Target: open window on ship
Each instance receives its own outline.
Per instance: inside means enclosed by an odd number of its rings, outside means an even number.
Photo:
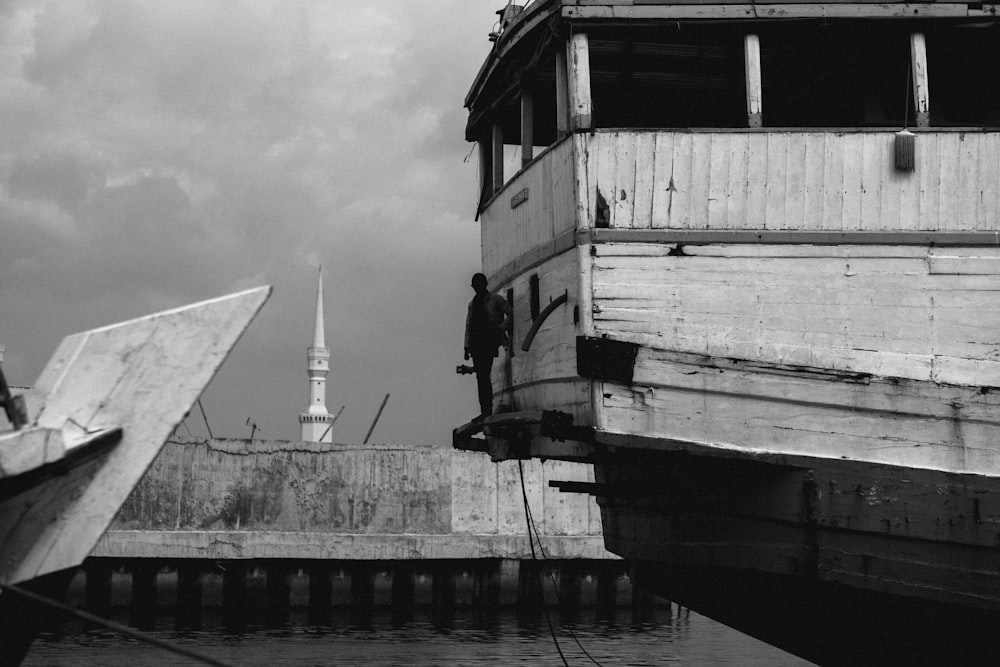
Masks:
[[[466,138],[480,142],[482,166],[483,203],[546,148],[573,131],[599,129],[830,128],[1000,127],[1000,86],[983,73],[1000,58],[1000,26],[997,22],[881,20],[807,20],[764,22],[676,22],[666,25],[575,25],[560,31],[546,27],[508,47],[502,70],[484,71],[467,101],[471,113]]]

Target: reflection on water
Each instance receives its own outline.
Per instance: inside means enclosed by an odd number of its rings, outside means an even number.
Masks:
[[[309,626],[305,615],[293,612],[291,622],[278,630],[252,626],[239,633],[224,630],[216,617],[206,614],[200,631],[177,631],[173,618],[158,619],[152,635],[216,659],[238,666],[291,665],[405,665],[409,667],[440,665],[562,665],[544,614],[516,614],[504,611],[488,614],[458,613],[445,624],[435,623],[429,613],[404,624],[393,623],[391,611],[373,615],[357,626],[348,613],[335,613],[327,626]],[[670,664],[709,665],[810,665],[799,659],[689,611],[672,607],[659,607],[642,620],[602,618],[584,609],[569,616],[551,612],[558,644],[570,665],[657,665]],[[31,667],[86,666],[133,667],[198,664],[156,647],[100,630],[87,629],[82,623],[72,622],[41,636],[35,643],[24,664]]]

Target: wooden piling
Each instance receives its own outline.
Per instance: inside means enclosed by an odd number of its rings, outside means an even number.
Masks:
[[[309,581],[308,604],[308,624],[313,625],[325,626],[330,624],[333,603],[332,584],[332,567],[329,561],[315,561],[309,565],[308,570]]]
[[[610,561],[599,564],[597,576],[597,612],[598,618],[609,620],[614,619],[617,602],[617,585],[620,574],[620,568],[618,562]]]
[[[632,623],[645,623],[650,622],[654,619],[655,609],[655,596],[647,574],[642,568],[633,567],[629,573],[632,585],[631,600]]]
[[[432,581],[432,624],[439,626],[450,626],[454,620],[456,593],[456,577],[455,564],[448,561],[439,561],[433,566]]]
[[[578,610],[580,606],[582,573],[579,564],[573,561],[564,561],[560,563],[559,576],[559,598],[560,608],[564,611],[573,611]]]
[[[157,588],[156,581],[159,568],[157,562],[145,559],[135,559],[130,565],[132,577],[132,598],[130,608],[130,625],[143,630],[150,630],[155,626]]]
[[[201,611],[203,602],[202,587],[202,581],[203,565],[201,561],[184,560],[177,565],[177,590],[176,613],[176,624],[179,629],[197,629],[201,627]]]
[[[287,561],[280,560],[269,562],[266,567],[266,591],[265,622],[268,627],[278,627],[288,623],[290,615],[291,570]]]
[[[85,581],[84,604],[85,610],[95,615],[105,618],[110,617],[112,588],[112,563],[110,559],[92,559],[85,561],[84,569],[86,577]]]
[[[223,589],[222,622],[227,628],[236,629],[243,627],[246,623],[247,617],[247,589],[246,585],[247,567],[244,561],[230,561],[225,563],[223,577]]]
[[[351,582],[351,624],[363,627],[370,626],[374,609],[374,568],[367,562],[357,562],[352,565],[350,572]]]
[[[519,569],[517,592],[518,592],[516,605],[518,613],[533,615],[544,608],[544,599],[541,581],[541,562],[533,561],[521,561]]]
[[[415,601],[415,574],[413,565],[405,561],[398,561],[393,564],[391,572],[392,581],[391,596],[392,618],[393,625],[401,625],[412,621]]]
[[[497,559],[485,559],[474,565],[473,572],[474,579],[472,605],[476,610],[496,609],[500,604],[500,597],[501,561]]]

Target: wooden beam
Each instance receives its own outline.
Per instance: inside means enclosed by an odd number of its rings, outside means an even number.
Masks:
[[[796,18],[907,18],[984,16],[980,10],[970,10],[968,4],[947,3],[844,3],[831,2],[823,4],[791,3],[745,4],[682,4],[635,6],[600,5],[596,6],[562,6],[562,17],[579,21],[594,20],[617,22],[633,25],[637,22],[665,19],[739,19],[746,18],[773,19]]]
[[[747,103],[748,126],[752,128],[758,128],[762,126],[762,93],[760,46],[758,34],[747,34],[745,38],[746,99]]]
[[[910,35],[913,94],[917,127],[929,127],[929,83],[927,67],[926,44],[923,33],[914,33]]]
[[[480,173],[482,185],[481,205],[487,201],[496,191],[493,178],[493,149],[492,138],[485,133],[478,142],[480,154]]]
[[[503,167],[504,155],[504,146],[503,127],[498,123],[494,123],[492,127],[492,178],[493,194],[503,187],[504,182],[504,171]]]
[[[593,109],[591,90],[589,55],[589,42],[586,33],[573,34],[569,42],[567,55],[570,111],[570,130],[592,129],[593,121],[592,117]]]
[[[603,243],[641,243],[695,245],[730,244],[735,245],[753,244],[770,245],[869,245],[973,247],[980,246],[997,247],[996,232],[955,231],[951,232],[886,231],[882,232],[851,231],[761,230],[676,230],[646,229],[591,229],[576,233],[576,243],[581,245]]]
[[[521,149],[522,157],[521,162],[523,167],[527,166],[533,159],[534,132],[533,129],[533,95],[531,91],[527,90],[523,90],[521,94]]]
[[[557,49],[555,58],[556,114],[557,138],[561,138],[565,136],[569,133],[569,111],[567,71],[567,63],[565,50]]]

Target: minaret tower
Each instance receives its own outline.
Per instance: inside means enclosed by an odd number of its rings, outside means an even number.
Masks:
[[[329,369],[330,352],[325,344],[322,270],[320,266],[318,283],[313,344],[307,348],[309,387],[309,406],[307,411],[299,415],[301,430],[301,440],[309,442],[332,442],[331,426],[333,419],[326,408],[326,379]]]

